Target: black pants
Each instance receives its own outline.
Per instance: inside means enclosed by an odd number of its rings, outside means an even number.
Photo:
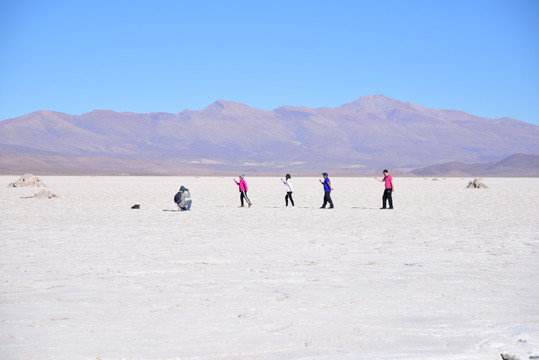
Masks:
[[[294,203],[292,196],[292,192],[287,192],[286,196],[285,197],[285,202],[287,207],[288,205],[288,201],[290,198],[291,205],[294,206],[295,206]]]
[[[241,206],[244,206],[244,197],[245,199],[250,206],[251,204],[251,203],[248,197],[247,196],[247,191],[242,191],[241,193],[240,191],[240,196]]]
[[[322,207],[325,208],[327,203],[331,204],[330,205],[330,208],[332,208],[334,207],[330,194],[332,193],[330,192],[325,192],[324,199],[324,201]]]
[[[386,208],[386,203],[388,200],[389,204],[389,208],[393,208],[392,195],[392,188],[388,188],[390,189],[385,189],[382,200],[383,200],[383,208]]]

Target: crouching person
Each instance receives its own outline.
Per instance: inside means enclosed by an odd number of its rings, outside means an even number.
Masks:
[[[192,200],[186,200],[191,197],[189,190],[183,186],[181,186],[178,192],[175,196],[174,198],[174,202],[178,205],[178,211],[186,211],[190,210],[192,204]]]

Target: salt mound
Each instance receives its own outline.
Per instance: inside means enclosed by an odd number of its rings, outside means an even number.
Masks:
[[[39,178],[31,174],[25,174],[16,181],[9,184],[8,187],[46,187],[46,186],[43,181]]]
[[[477,179],[472,180],[474,181],[470,181],[467,187],[468,188],[485,188],[485,189],[489,188],[488,186],[484,184],[480,181]]]
[[[35,194],[31,196],[27,197],[22,197],[25,198],[56,198],[60,197],[58,196],[50,191],[51,190],[42,189],[42,190]]]

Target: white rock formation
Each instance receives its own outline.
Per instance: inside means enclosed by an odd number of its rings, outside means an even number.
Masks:
[[[9,184],[8,187],[46,187],[46,186],[43,181],[39,178],[31,174],[26,174],[22,176],[18,179],[18,180]]]

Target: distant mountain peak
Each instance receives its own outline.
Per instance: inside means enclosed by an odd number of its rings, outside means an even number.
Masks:
[[[117,112],[112,110],[97,109],[89,112],[85,113],[80,116],[85,117],[89,116],[93,117],[105,116],[107,115],[118,114],[121,112]]]
[[[219,101],[217,101],[208,106],[204,109],[202,111],[209,114],[218,114],[224,110],[225,106]]]
[[[253,108],[241,103],[237,102],[222,100],[218,100],[213,103],[201,111],[207,114],[218,114],[224,111],[231,112],[243,111],[248,110],[253,110]]]
[[[369,96],[364,96],[353,102],[343,105],[342,108],[347,108],[353,110],[354,112],[358,112],[362,110],[385,110],[385,109],[403,104],[401,101],[389,98],[383,95],[367,95]]]

